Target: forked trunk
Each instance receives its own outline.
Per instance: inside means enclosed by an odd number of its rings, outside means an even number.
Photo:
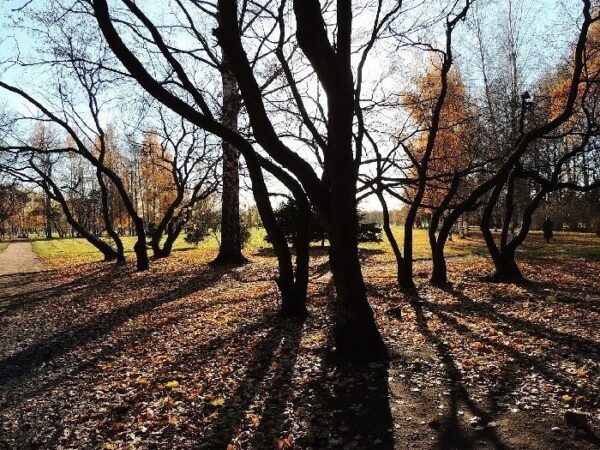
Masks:
[[[524,281],[524,278],[515,260],[514,253],[510,252],[506,252],[505,254],[502,254],[500,258],[494,261],[495,269],[494,279],[499,281],[512,282],[518,283]]]
[[[173,246],[176,240],[180,234],[182,230],[182,225],[178,225],[173,228],[168,226],[164,242],[162,248],[158,244],[155,249],[153,245],[153,253],[156,258],[165,258],[171,256]]]
[[[396,239],[391,228],[389,211],[386,200],[383,195],[383,189],[380,185],[376,193],[381,205],[383,216],[383,229],[394,254],[396,260],[397,270],[397,280],[400,287],[410,286],[412,279],[408,280],[405,278],[408,273],[404,257],[403,257]]]
[[[115,232],[110,215],[109,206],[108,190],[101,170],[98,168],[96,173],[98,182],[101,189],[102,215],[107,233],[114,242],[116,247],[116,259],[118,264],[124,264],[126,261],[124,254],[124,247],[119,235]]]
[[[296,260],[296,274],[294,274],[291,253],[284,235],[277,223],[270,201],[269,195],[258,159],[254,153],[248,152],[245,156],[249,174],[251,179],[254,198],[262,221],[276,256],[278,264],[278,274],[276,281],[281,297],[281,305],[280,314],[284,316],[302,319],[307,316],[306,301],[306,285],[308,281],[308,224],[304,232],[304,225],[299,227],[299,233],[302,237],[306,233],[306,243],[298,241],[299,247]],[[273,174],[281,180],[284,184],[288,185],[290,181],[285,173],[273,165],[269,166]],[[263,162],[268,165],[268,160]]]

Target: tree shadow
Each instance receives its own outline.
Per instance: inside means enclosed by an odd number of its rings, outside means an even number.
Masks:
[[[304,390],[297,395],[303,400],[306,409],[304,418],[306,431],[301,445],[305,448],[349,448],[394,449],[394,427],[390,403],[389,372],[389,363],[345,364],[335,360],[327,350],[319,349],[314,356],[314,360],[319,362],[317,367],[312,365],[304,369],[311,375],[304,378]],[[329,317],[334,317],[333,311],[334,303],[332,299],[334,295],[333,279],[331,277],[322,291],[328,298]]]
[[[460,291],[451,288],[447,290],[458,303],[454,305],[438,305],[430,304],[429,308],[436,313],[466,311],[479,317],[488,319],[499,327],[509,332],[516,330],[526,333],[539,339],[546,339],[553,342],[555,349],[566,355],[571,355],[590,358],[600,362],[600,356],[595,353],[597,342],[562,331],[531,321],[500,312],[490,303],[486,301],[475,301]],[[503,301],[513,302],[502,297]],[[497,297],[493,302],[498,303]]]
[[[564,331],[498,311],[498,302],[478,299],[474,300],[459,290],[450,288],[444,290],[452,296],[452,302],[431,302],[418,297],[413,298],[410,304],[415,313],[418,330],[435,349],[443,365],[449,385],[450,399],[449,406],[439,424],[438,448],[480,448],[484,441],[496,448],[506,448],[506,444],[500,440],[494,429],[484,425],[501,417],[513,425],[523,427],[522,434],[528,427],[510,420],[518,420],[517,416],[511,419],[502,415],[506,408],[506,401],[522,382],[523,373],[535,372],[561,389],[582,401],[578,406],[595,409],[598,393],[569,379],[557,363],[566,357],[598,361],[596,341],[572,335]],[[494,378],[483,403],[477,404],[470,396],[460,368],[450,346],[445,335],[451,331],[508,356],[507,361],[501,371]],[[544,352],[527,353],[523,350],[515,348],[508,343],[485,336],[469,327],[465,322],[490,323],[505,336],[524,335],[551,343],[549,348],[544,347]],[[465,404],[471,414],[480,418],[475,427],[463,427],[457,413],[460,404]],[[597,434],[589,427],[579,435],[581,440],[594,444],[599,442]],[[434,331],[429,324],[428,317],[434,317],[439,320],[442,327],[440,332]],[[550,439],[557,440],[553,445],[560,445],[561,435],[554,434]],[[519,299],[503,299],[506,307]],[[535,432],[544,434],[543,426]]]
[[[179,284],[169,291],[122,306],[96,316],[84,322],[59,331],[7,357],[0,361],[0,388],[4,389],[11,384],[18,383],[20,379],[32,376],[48,363],[67,353],[84,347],[89,342],[101,339],[115,329],[124,323],[163,305],[177,300],[198,290],[208,286],[223,276],[224,269],[216,270],[207,266],[202,268],[199,273]],[[105,273],[100,277],[75,281],[64,286],[60,285],[34,300],[36,301],[51,300],[67,294],[76,286],[79,299],[87,301],[99,283],[107,283],[117,274],[111,273]],[[102,351],[88,362],[90,363],[102,357]],[[28,295],[24,292],[22,300],[28,302]],[[18,306],[19,301],[18,297],[12,300]],[[130,289],[135,290],[135,284],[131,284]]]
[[[494,448],[501,449],[507,448],[493,429],[488,427],[481,427],[480,431],[473,428],[467,429],[462,425],[459,416],[459,408],[462,403],[477,417],[481,418],[483,424],[489,423],[498,411],[494,410],[488,411],[477,404],[471,397],[466,387],[460,370],[447,343],[439,337],[430,328],[423,307],[424,302],[419,296],[411,299],[410,304],[415,313],[418,330],[435,349],[443,364],[449,386],[449,405],[439,424],[437,447],[444,449],[471,449],[480,448],[482,441],[488,441]]]
[[[7,279],[8,286],[5,290],[10,293],[0,295],[0,312],[9,313],[30,307],[41,302],[80,291],[89,292],[93,290],[95,285],[103,282],[107,282],[114,278],[120,271],[113,267],[107,271],[103,266],[86,273],[86,280],[76,278],[67,282],[59,282],[62,277],[59,271],[48,271],[29,273],[22,273],[14,274]],[[5,281],[1,280],[0,286],[4,285]]]
[[[288,403],[292,396],[291,390],[293,371],[296,362],[303,325],[297,322],[271,317],[270,320],[272,324],[254,346],[250,356],[243,376],[233,394],[227,398],[222,406],[213,406],[217,416],[207,431],[199,448],[225,448],[241,426],[252,429],[252,448],[273,448],[276,440],[291,430],[287,429],[283,419]],[[210,409],[210,404],[206,407]]]

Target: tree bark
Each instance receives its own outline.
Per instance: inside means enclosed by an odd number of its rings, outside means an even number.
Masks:
[[[144,227],[144,221],[138,216],[132,217],[137,235],[137,239],[134,245],[134,252],[136,256],[136,264],[137,270],[141,271],[148,270],[149,266],[149,259],[147,249],[145,228]]]
[[[178,191],[175,199],[169,206],[153,233],[150,240],[150,244],[155,258],[162,258],[170,256],[174,239],[172,239],[173,231],[169,229],[173,227],[171,221],[173,218],[175,211],[182,203],[184,196],[183,189],[178,189]],[[160,242],[166,230],[167,236],[165,242],[161,249]],[[170,245],[166,246],[169,241]],[[179,233],[178,231],[175,240]]]
[[[126,261],[124,254],[124,247],[119,235],[115,231],[110,217],[108,191],[102,172],[98,167],[96,173],[101,192],[102,213],[107,233],[113,240],[116,246],[116,259],[118,264],[124,264]]]
[[[383,222],[383,229],[392,248],[396,260],[397,270],[397,281],[400,287],[405,286],[405,281],[404,276],[407,272],[405,265],[405,260],[402,255],[401,251],[392,230],[390,223],[390,215],[388,206],[383,194],[383,189],[381,184],[376,191],[376,195],[382,208]]]
[[[246,263],[247,259],[243,256],[241,243],[239,205],[239,152],[237,148],[224,140],[222,144],[223,152],[223,182],[221,228],[221,239],[219,252],[213,264],[224,265],[229,264],[240,265]],[[231,130],[238,131],[238,119],[241,103],[236,79],[227,66],[228,62],[224,60],[221,72],[222,77],[223,91],[222,124]]]
[[[448,283],[447,274],[447,267],[443,249],[445,242],[440,240],[436,233],[437,233],[440,221],[458,191],[460,179],[460,174],[455,172],[448,192],[437,209],[435,209],[431,216],[428,233],[430,247],[432,255],[432,275],[430,279],[430,283],[435,286],[445,287]]]
[[[368,302],[358,254],[356,207],[353,199],[347,199],[345,206],[340,205],[333,209],[337,212],[330,215],[330,240],[329,255],[334,284],[336,289],[336,321],[334,333],[336,350],[336,357],[344,361],[362,362],[388,359],[387,349],[377,328],[372,310]]]
[[[48,198],[54,198],[60,205],[67,221],[76,232],[101,252],[104,257],[104,261],[112,261],[118,259],[118,254],[110,245],[97,236],[90,232],[77,221],[73,215],[64,196],[58,187],[51,178],[34,165],[32,165],[33,169],[44,179],[44,184],[41,186],[44,190]]]
[[[303,220],[299,218],[299,233],[300,237],[297,241],[296,273],[293,267],[291,253],[284,235],[277,223],[269,198],[269,194],[264,179],[259,160],[253,152],[244,153],[252,183],[252,188],[258,211],[278,261],[278,275],[276,280],[281,296],[281,307],[280,312],[282,316],[302,319],[307,316],[306,301],[306,293],[308,281],[308,265],[309,261],[308,246],[308,224]],[[308,203],[300,187],[289,175],[267,160],[262,160],[262,164],[287,187],[293,192],[298,202],[303,205],[302,201]],[[310,206],[302,206],[304,210]]]

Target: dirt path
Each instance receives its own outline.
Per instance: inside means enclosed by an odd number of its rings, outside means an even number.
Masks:
[[[43,269],[42,263],[33,252],[31,242],[27,241],[12,242],[0,255],[0,298],[25,293],[29,290],[34,288],[33,284],[35,283],[37,274]]]
[[[38,272],[42,269],[42,264],[33,252],[31,242],[28,241],[12,242],[0,255],[0,275],[15,274]]]

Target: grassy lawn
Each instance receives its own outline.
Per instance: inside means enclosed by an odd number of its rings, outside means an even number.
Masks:
[[[523,245],[517,251],[517,257],[524,256],[531,258],[559,258],[563,257],[588,259],[593,260],[600,260],[600,237],[591,233],[560,231],[554,233],[554,238],[547,244],[541,231],[533,231],[529,233]],[[488,255],[488,251],[480,232],[472,233],[468,240],[458,240],[462,249],[467,251],[472,254],[484,256]],[[494,233],[497,243],[499,240],[499,233]]]
[[[546,244],[540,231],[533,231],[529,235],[525,243],[518,251],[518,255],[536,258],[572,257],[590,259],[600,259],[600,237],[588,233],[556,232],[552,243]],[[98,260],[101,254],[83,238],[55,238],[50,240],[43,238],[33,240],[33,250],[41,257],[56,263],[80,263]],[[487,256],[487,250],[479,232],[474,232],[466,239],[455,236],[446,246],[446,257],[473,255]],[[210,258],[218,249],[218,242],[215,236],[209,236],[197,246],[186,243],[182,234],[174,245],[174,252],[188,251],[200,259]],[[264,240],[265,234],[264,229],[253,229],[250,240],[246,245],[245,253],[249,255],[265,254],[265,250],[270,250],[270,244]],[[430,254],[427,230],[416,229],[414,233],[414,259],[430,259]],[[391,254],[391,247],[385,238],[381,243],[361,243],[360,248],[382,254]],[[124,236],[123,241],[128,255],[132,256],[135,237]],[[403,239],[403,227],[395,227],[394,233],[401,247]],[[320,254],[319,243],[312,243],[316,255]],[[0,251],[6,247],[7,243],[0,243]]]
[[[600,260],[600,236],[590,233],[566,232],[555,232],[552,241],[548,244],[544,239],[541,231],[535,231],[530,233],[527,240],[519,251],[520,253],[530,257],[541,258],[558,258],[563,257],[580,258]]]
[[[0,253],[4,251],[9,244],[9,242],[0,242]]]
[[[33,251],[42,258],[56,262],[87,262],[98,260],[101,255],[96,249],[83,238],[56,238],[50,239],[41,238],[33,240]],[[197,246],[186,243],[182,234],[175,243],[173,251],[189,251],[204,254],[218,251],[218,242],[215,236],[209,236]],[[251,256],[271,248],[269,243],[264,240],[265,234],[264,229],[253,229],[250,239],[245,248],[245,252]],[[415,230],[414,241],[414,250],[415,258],[420,259],[429,258],[429,246],[426,230]],[[471,249],[460,239],[456,239],[448,244],[447,256],[458,256],[470,254]],[[360,248],[380,253],[391,253],[391,247],[385,238],[381,243],[361,243]],[[133,246],[137,237],[124,235],[123,240],[127,255],[133,256]],[[400,245],[402,245],[403,227],[395,227],[394,232]],[[320,243],[312,243],[313,248],[319,253]],[[326,248],[329,242],[325,242]]]

